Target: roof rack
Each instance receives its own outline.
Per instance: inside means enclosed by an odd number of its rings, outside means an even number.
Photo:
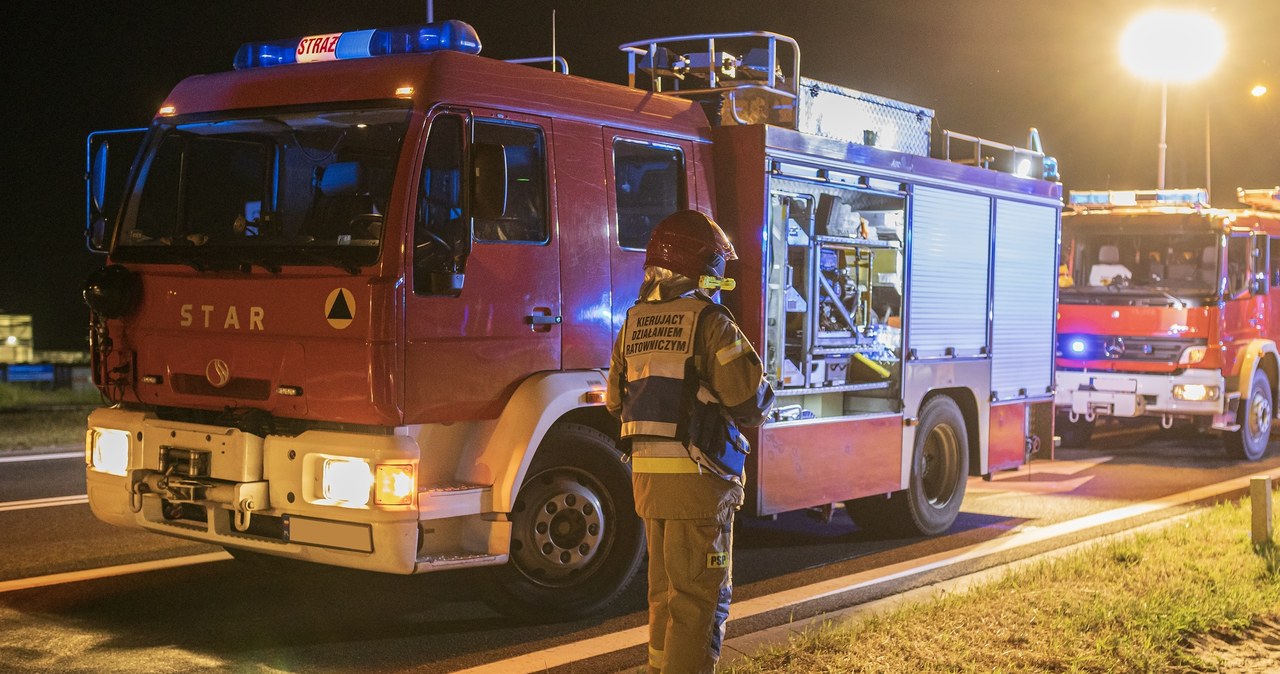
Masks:
[[[619,48],[628,57],[628,86],[638,89],[638,75],[645,74],[650,91],[689,98],[703,105],[713,125],[768,124],[843,141],[930,157],[934,110],[800,76],[800,48],[793,38],[767,31],[704,33],[657,38],[621,44]],[[1042,152],[1037,131],[1031,130],[1030,150],[944,130],[946,144],[944,159],[1019,175],[1058,180],[1056,161]],[[951,158],[952,140],[973,143],[973,158]],[[1006,154],[1000,159],[987,154],[992,149]]]
[[[636,88],[636,73],[642,71],[650,77],[652,90],[688,96],[692,95],[732,91],[745,88],[762,90],[795,102],[799,99],[794,85],[799,81],[800,51],[795,39],[763,30],[731,33],[708,33],[658,38],[622,44],[619,49],[628,55],[628,86]],[[717,41],[762,38],[765,46],[752,49],[740,57],[717,49]],[[778,61],[778,43],[790,48],[792,65],[789,79],[783,74]],[[704,42],[705,50],[684,51],[677,48],[682,44]]]
[[[944,129],[942,131],[945,146],[943,158],[949,161],[991,169],[1002,170],[1024,177],[1033,175],[1056,181],[1060,179],[1055,158],[1046,156],[1042,149],[1037,128],[1030,128],[1028,147],[1024,148]],[[952,156],[953,141],[971,144],[972,148],[972,156]],[[995,151],[1003,154],[997,156],[987,151]]]
[[[1240,203],[1255,209],[1280,212],[1280,186],[1271,188],[1257,189],[1251,189],[1237,188],[1237,199]]]

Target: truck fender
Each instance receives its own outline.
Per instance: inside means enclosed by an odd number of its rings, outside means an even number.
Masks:
[[[1268,360],[1271,362],[1271,368],[1268,372],[1273,398],[1277,395],[1278,378],[1276,369],[1280,364],[1280,351],[1273,340],[1265,339],[1252,339],[1241,353],[1235,384],[1235,388],[1242,400],[1247,400],[1254,372],[1260,367],[1264,367]]]
[[[465,482],[492,485],[490,503],[482,503],[483,512],[510,512],[516,493],[524,478],[535,451],[554,422],[572,410],[601,404],[587,401],[587,392],[595,392],[601,401],[607,384],[604,374],[596,369],[565,372],[543,372],[529,377],[520,384],[503,410],[487,443],[475,450],[472,456],[462,456],[459,478]]]

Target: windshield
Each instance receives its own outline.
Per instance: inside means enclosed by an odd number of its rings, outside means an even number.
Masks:
[[[192,119],[174,118],[158,122],[149,139],[148,148],[116,240],[116,256],[123,260],[181,262],[200,268],[258,265],[274,270],[284,264],[331,264],[350,270],[376,261],[394,172],[409,119],[408,107],[275,111],[270,115],[238,113]]]
[[[1182,299],[1213,296],[1217,288],[1219,258],[1218,237],[1212,232],[1117,233],[1104,231],[1077,231],[1064,234],[1060,275],[1060,296],[1095,294],[1144,294],[1158,297],[1173,296]]]

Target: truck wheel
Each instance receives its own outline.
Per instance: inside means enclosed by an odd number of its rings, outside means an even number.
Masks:
[[[901,537],[930,536],[943,533],[955,522],[966,490],[969,458],[967,433],[963,416],[957,404],[948,396],[938,396],[929,400],[921,409],[919,426],[915,438],[908,489],[894,493],[889,497],[869,497],[845,502],[846,510],[858,527],[876,534]]]
[[[1266,454],[1274,411],[1271,388],[1266,373],[1259,369],[1254,371],[1248,398],[1239,412],[1240,429],[1223,436],[1225,450],[1232,457],[1256,462]]]
[[[1083,415],[1079,416],[1076,422],[1072,422],[1067,414],[1057,414],[1055,418],[1055,424],[1054,428],[1055,434],[1061,438],[1061,446],[1065,448],[1082,448],[1088,445],[1095,427],[1095,422],[1086,420]]]
[[[541,443],[513,505],[510,561],[506,565],[489,569],[486,598],[493,609],[513,617],[537,622],[578,618],[596,612],[616,598],[634,577],[644,554],[643,526],[634,509],[630,474],[610,437],[592,428],[574,423],[555,426]]]

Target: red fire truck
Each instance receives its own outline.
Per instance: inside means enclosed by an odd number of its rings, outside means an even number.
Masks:
[[[244,45],[231,72],[191,77],[172,90],[144,135],[130,171],[120,169],[123,133],[89,138],[88,239],[110,262],[87,282],[96,382],[114,404],[91,414],[86,448],[89,501],[96,516],[111,523],[223,546],[240,559],[280,558],[402,574],[491,566],[487,593],[504,611],[579,616],[614,598],[643,560],[642,531],[634,514],[627,466],[614,446],[618,426],[602,407],[611,342],[638,290],[647,238],[658,219],[686,206],[713,214],[735,240],[737,289],[725,298],[763,357],[780,402],[772,420],[752,435],[746,513],[758,516],[844,504],[860,525],[900,534],[936,534],[952,526],[968,477],[1021,465],[1052,433],[1053,315],[1062,190],[1044,153],[951,133],[937,154],[965,151],[961,161],[930,157],[933,111],[800,77],[796,42],[764,32],[685,36],[627,44],[628,87],[478,56],[479,40],[466,23],[450,22]]]
[[[1204,189],[1070,192],[1070,210],[1063,218],[1062,272],[1059,293],[1056,405],[1059,411],[1058,431],[1065,446],[1086,445],[1098,417],[1157,417],[1167,429],[1178,418],[1223,431],[1224,446],[1230,455],[1249,460],[1259,460],[1266,451],[1275,410],[1276,388],[1280,381],[1276,343],[1280,329],[1280,189],[1237,191],[1244,208],[1211,209]]]

